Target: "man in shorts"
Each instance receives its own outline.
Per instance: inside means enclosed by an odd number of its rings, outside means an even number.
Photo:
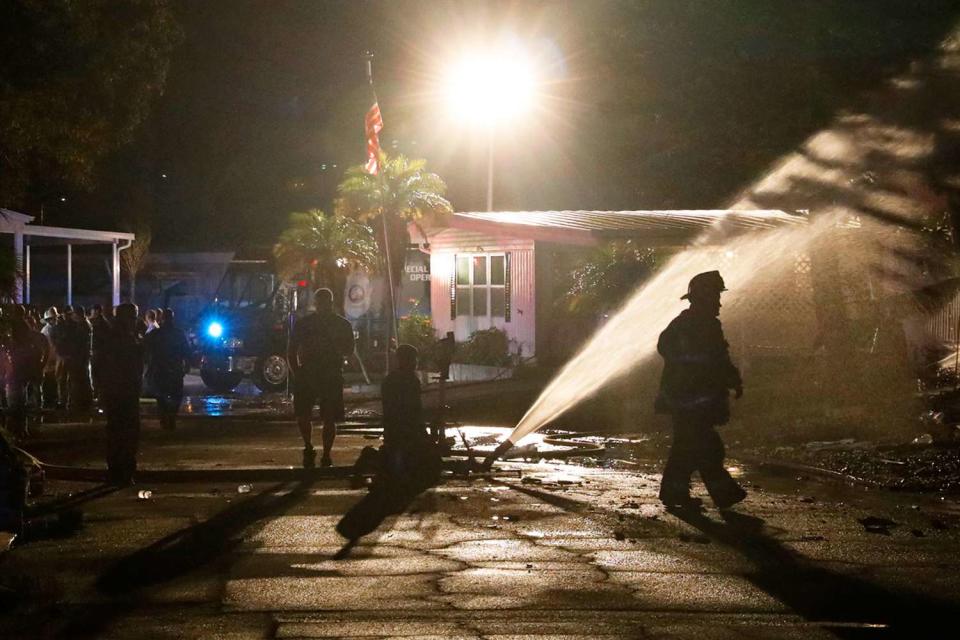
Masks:
[[[298,425],[304,443],[303,466],[309,469],[315,466],[316,452],[312,445],[312,411],[314,406],[318,405],[323,423],[321,467],[332,466],[330,454],[336,435],[336,422],[344,417],[342,365],[345,357],[354,351],[353,329],[348,320],[334,312],[332,290],[320,287],[314,294],[316,311],[308,314],[297,321],[292,331],[288,353],[288,359],[293,377],[294,407]]]

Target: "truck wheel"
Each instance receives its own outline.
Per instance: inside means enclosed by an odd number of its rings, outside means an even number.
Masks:
[[[254,382],[259,389],[264,392],[274,392],[285,391],[287,384],[287,379],[289,375],[289,366],[286,358],[282,355],[275,353],[258,358],[257,365],[254,375]]]
[[[227,393],[233,391],[243,379],[243,373],[236,371],[231,372],[227,371],[220,371],[209,369],[201,369],[200,373],[202,381],[207,388],[215,393]]]

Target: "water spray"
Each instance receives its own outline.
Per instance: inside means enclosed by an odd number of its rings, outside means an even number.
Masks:
[[[562,369],[536,400],[510,434],[483,462],[486,468],[527,435],[547,425],[578,404],[594,395],[605,385],[625,376],[637,366],[655,354],[658,335],[685,306],[680,297],[692,276],[700,272],[720,269],[731,290],[725,294],[724,302],[732,307],[740,296],[748,295],[750,286],[758,277],[783,277],[793,268],[795,253],[806,250],[826,233],[836,228],[837,217],[824,216],[813,223],[739,236],[722,243],[693,247],[676,256],[646,284],[639,288]]]

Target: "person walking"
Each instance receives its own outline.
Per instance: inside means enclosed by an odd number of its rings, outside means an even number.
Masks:
[[[108,482],[116,486],[127,486],[133,483],[136,470],[140,431],[140,410],[139,401],[142,384],[143,368],[143,345],[137,333],[137,307],[129,302],[115,307],[115,318],[110,331],[104,363],[103,394],[103,406],[106,416]]]
[[[294,409],[300,433],[304,443],[303,464],[304,468],[314,468],[316,453],[312,443],[312,412],[315,405],[319,404],[321,418],[323,422],[321,466],[327,467],[333,465],[330,454],[336,435],[336,422],[344,417],[342,365],[345,357],[354,351],[353,329],[349,321],[334,312],[332,290],[320,287],[314,294],[315,311],[299,319],[293,328],[289,342],[288,359],[293,377],[294,399]]]
[[[689,495],[691,475],[697,470],[717,508],[727,508],[743,500],[747,494],[724,467],[725,447],[715,427],[729,421],[729,391],[733,390],[737,399],[743,395],[742,381],[738,370],[732,362],[719,318],[721,292],[726,291],[724,282],[718,270],[697,274],[689,283],[687,294],[681,297],[690,301],[690,306],[671,322],[659,337],[658,350],[664,360],[660,389],[655,405],[657,412],[672,415],[673,441],[663,474],[659,497],[667,507],[686,508],[699,506],[699,501]]]
[[[186,334],[176,325],[174,310],[167,308],[162,311],[159,328],[148,333],[144,338],[144,346],[146,362],[145,389],[147,395],[156,398],[161,427],[167,430],[175,429],[176,417],[183,399],[183,378],[189,369],[190,349]]]

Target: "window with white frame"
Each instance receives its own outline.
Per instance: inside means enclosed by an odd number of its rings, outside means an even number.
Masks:
[[[483,318],[505,318],[507,306],[506,265],[506,255],[502,253],[473,253],[469,254],[457,254],[456,259],[455,290],[455,316],[471,316]]]

